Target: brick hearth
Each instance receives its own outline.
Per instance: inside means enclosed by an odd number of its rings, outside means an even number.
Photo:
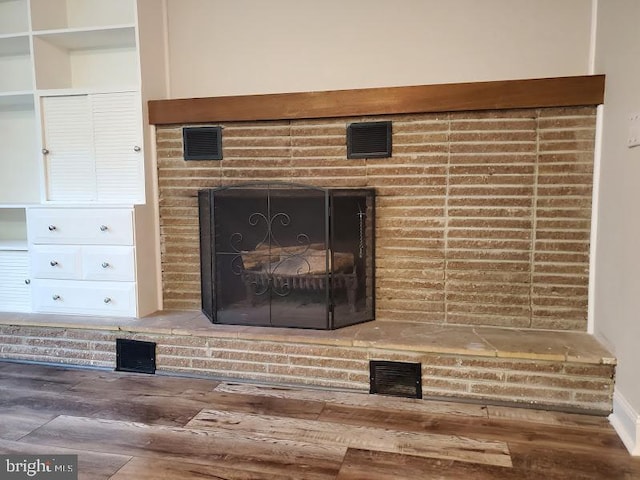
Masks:
[[[115,368],[115,339],[124,338],[157,342],[157,370],[166,373],[199,375],[272,384],[299,385],[368,391],[370,359],[421,362],[424,397],[476,400],[575,411],[607,413],[611,410],[615,359],[588,334],[580,332],[556,332],[535,330],[375,321],[334,331],[325,331],[212,325],[199,312],[165,312],[140,319],[18,314],[0,313],[0,355],[1,359],[70,364],[106,368]]]

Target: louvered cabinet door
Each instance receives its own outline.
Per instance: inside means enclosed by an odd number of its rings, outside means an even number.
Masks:
[[[119,93],[97,94],[90,96],[95,154],[97,202],[144,203],[144,172],[141,125],[140,98],[138,92],[117,92]]]
[[[96,180],[93,146],[91,114],[87,95],[42,97],[42,111],[44,138],[43,151],[46,169],[47,199],[51,201],[82,202],[96,200]]]
[[[0,311],[23,312],[27,312],[31,311],[31,290],[29,278],[29,256],[27,251],[0,251]]]
[[[113,93],[43,97],[42,104],[44,139],[44,153],[47,169],[47,199],[51,201],[113,203],[121,204],[144,203],[144,158],[142,150],[141,113],[140,95],[136,92],[119,92]]]

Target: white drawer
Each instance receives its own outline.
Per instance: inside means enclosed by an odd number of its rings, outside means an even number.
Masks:
[[[128,282],[94,282],[80,281],[46,280],[37,279],[32,281],[32,290],[34,311],[41,313],[55,313],[88,314],[111,316],[136,316],[135,289],[135,284]]]
[[[27,217],[28,233],[31,244],[79,244],[102,245],[133,245],[133,213],[131,209],[75,209],[53,208],[33,208],[28,210]]]
[[[74,246],[48,246],[36,245],[32,247],[31,267],[32,277],[37,278],[64,279],[80,279],[82,274],[81,269],[81,248]]]
[[[82,252],[82,278],[88,280],[117,281],[135,281],[134,254],[134,248],[126,246],[118,246],[100,247],[83,247]]]

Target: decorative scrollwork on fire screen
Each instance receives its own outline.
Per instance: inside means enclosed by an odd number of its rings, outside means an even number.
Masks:
[[[264,214],[260,212],[253,212],[248,217],[248,225],[253,228],[264,228],[264,234],[253,250],[246,250],[241,247],[245,236],[240,232],[236,232],[230,235],[229,243],[234,255],[231,260],[231,267],[233,274],[242,277],[244,281],[252,290],[252,295],[259,296],[271,293],[284,298],[292,292],[296,276],[309,274],[312,268],[309,258],[313,246],[308,235],[304,233],[296,233],[294,245],[283,245],[282,239],[276,237],[275,232],[277,226],[288,228],[291,224],[291,217],[286,212],[278,212],[270,216]],[[326,263],[326,251],[323,244],[323,251],[317,250]]]

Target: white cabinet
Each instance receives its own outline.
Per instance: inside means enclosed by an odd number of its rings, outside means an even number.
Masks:
[[[27,220],[31,258],[31,271],[34,312],[50,313],[89,314],[124,316],[136,316],[146,308],[138,302],[137,289],[137,261],[134,243],[134,221],[135,213],[133,208],[56,208],[34,207],[27,210]]]
[[[31,310],[31,297],[29,267],[29,256],[27,251],[23,250],[0,250],[0,311],[5,311],[28,312]]]
[[[103,203],[144,203],[144,159],[142,151],[141,116],[139,94],[135,92],[119,92],[117,93],[42,97],[42,106],[44,142],[43,153],[45,158],[48,200],[77,202],[84,201]]]
[[[14,205],[0,205],[0,311],[10,311],[27,312],[31,310],[31,294],[29,264],[29,257],[27,243],[27,234],[25,226],[25,211],[26,207]]]

